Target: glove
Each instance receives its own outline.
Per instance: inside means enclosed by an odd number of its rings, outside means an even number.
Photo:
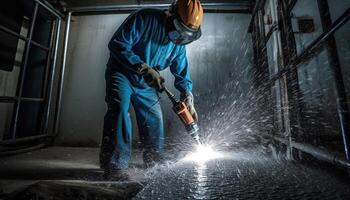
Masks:
[[[151,87],[155,88],[158,92],[162,92],[164,90],[164,86],[163,84],[165,81],[163,77],[161,76],[160,75],[158,71],[152,68],[148,65],[144,63],[143,63],[140,68],[139,71],[143,76],[147,84]]]
[[[180,97],[181,101],[185,103],[189,111],[193,117],[194,121],[198,122],[198,116],[196,111],[194,107],[194,98],[192,93],[190,92],[183,92],[185,93],[181,93]]]

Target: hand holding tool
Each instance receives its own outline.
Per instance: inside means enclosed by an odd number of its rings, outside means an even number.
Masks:
[[[170,92],[166,87],[163,87],[165,92],[171,101],[173,105],[173,109],[176,114],[180,119],[181,121],[185,126],[185,128],[192,138],[194,138],[198,144],[201,144],[198,132],[199,130],[198,126],[187,106],[184,102],[180,101],[174,97],[176,96]]]

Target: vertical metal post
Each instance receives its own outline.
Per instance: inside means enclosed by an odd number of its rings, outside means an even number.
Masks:
[[[26,70],[28,66],[29,53],[31,46],[34,29],[38,11],[39,4],[36,1],[34,11],[32,16],[32,20],[30,28],[29,36],[26,44],[24,60],[20,74],[19,82],[19,86],[17,90],[17,100],[15,106],[15,110],[13,119],[12,134],[11,138],[14,139],[16,138],[17,128],[18,124],[18,120],[21,103],[21,99],[23,91],[25,77],[26,75]]]
[[[252,24],[251,28],[252,34],[252,40],[255,70],[254,75],[254,86],[260,94],[257,95],[262,95],[264,99],[259,101],[257,106],[263,108],[267,107],[268,111],[262,111],[265,113],[256,113],[259,115],[267,115],[267,113],[273,113],[272,107],[273,103],[272,104],[271,97],[272,93],[269,81],[269,75],[270,77],[269,70],[268,61],[266,47],[265,30],[260,30],[265,28],[264,26],[260,27],[260,20],[259,18],[260,14],[256,14],[252,20]],[[274,134],[274,130],[269,128],[269,132],[273,132],[271,133]],[[268,120],[273,124],[273,117]],[[257,13],[261,12],[260,9],[256,11]],[[262,131],[266,131],[265,129]]]
[[[63,57],[61,71],[59,82],[59,87],[57,100],[56,105],[55,125],[54,126],[54,134],[57,135],[58,133],[59,123],[61,110],[62,98],[62,94],[64,85],[64,81],[65,71],[67,59],[67,52],[68,48],[69,36],[71,22],[72,12],[69,12],[68,15],[66,25],[65,37],[63,53]]]
[[[53,47],[56,35],[57,22],[56,21],[52,21],[50,33],[51,33],[50,36],[49,49],[46,58],[46,63],[44,71],[44,78],[43,85],[41,93],[42,94],[41,97],[44,98],[47,96],[47,89],[49,85],[48,86],[50,72],[50,68],[52,64],[51,62],[53,53]]]
[[[46,121],[46,116],[47,98],[46,99],[47,95],[49,85],[48,85],[50,80],[49,78],[50,72],[51,74],[50,68],[51,70],[51,62],[52,58],[53,48],[54,43],[56,34],[56,21],[52,21],[51,24],[50,35],[49,50],[47,53],[46,60],[46,64],[44,70],[44,78],[43,85],[41,93],[41,97],[42,97],[44,101],[43,102],[44,106],[43,107],[43,113],[42,117],[40,121],[40,134],[45,134],[44,132],[44,128]]]
[[[290,146],[289,151],[289,155],[292,160],[298,158],[296,153],[293,149],[291,143],[295,140],[300,139],[301,135],[301,105],[299,101],[302,97],[299,86],[298,79],[298,72],[296,68],[292,70],[287,74],[282,77],[284,88],[284,92],[285,110],[286,116],[285,120],[286,122],[286,126],[289,131],[288,139]],[[282,48],[282,62],[284,67],[289,66],[297,54],[294,35],[292,28],[290,16],[291,9],[289,7],[291,5],[283,1],[279,1],[278,10],[278,17],[280,22],[281,30],[280,40],[281,44],[284,48]]]
[[[339,118],[339,124],[342,138],[343,142],[344,153],[346,160],[350,159],[349,135],[350,125],[350,121],[349,110],[347,102],[346,92],[344,83],[340,63],[336,43],[334,35],[330,35],[328,39],[326,44],[328,53],[328,57],[330,65],[334,78],[334,89],[336,96],[336,100],[337,114]],[[329,31],[332,26],[332,22],[331,18],[328,4],[327,0],[318,0],[318,4],[321,15],[322,26],[325,31]]]
[[[57,18],[58,21],[56,25],[56,31],[55,44],[53,55],[53,59],[51,72],[51,76],[49,82],[48,94],[47,99],[47,104],[45,116],[44,129],[44,134],[47,134],[48,132],[48,128],[50,113],[52,102],[53,83],[54,83],[55,74],[57,62],[57,58],[59,45],[60,35],[61,23],[61,19],[59,18]]]

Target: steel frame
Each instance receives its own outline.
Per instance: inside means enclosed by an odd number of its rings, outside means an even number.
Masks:
[[[294,159],[298,158],[293,149],[291,145],[292,142],[301,138],[302,134],[301,113],[301,108],[302,106],[298,99],[302,99],[302,95],[300,91],[298,80],[298,74],[297,70],[292,70],[290,73],[286,74],[281,77],[284,81],[284,98],[286,103],[285,106],[285,111],[288,116],[285,120],[288,127],[288,140],[290,144],[289,149],[289,157]],[[294,35],[294,33],[289,31],[292,27],[291,23],[290,14],[289,15],[290,10],[287,3],[283,1],[279,1],[278,9],[280,22],[281,44],[284,48],[282,48],[282,69],[289,65],[293,58],[296,57],[297,53]]]
[[[256,15],[257,15],[259,11],[261,11],[262,8],[265,4],[266,0],[257,0],[254,7],[252,14],[252,17],[250,23],[248,27],[248,32],[251,33],[254,25],[254,21],[256,20]]]
[[[267,49],[263,47],[265,45],[263,41],[265,40],[265,29],[262,30],[258,28],[260,23],[262,22],[262,14],[258,14],[259,10],[263,4],[259,4],[260,8],[258,9],[256,5],[254,9],[255,14],[253,14],[254,17],[252,18],[250,30],[252,39],[254,62],[255,70],[254,79],[254,85],[257,90],[262,92],[263,97],[260,105],[258,105],[268,109],[267,113],[273,113],[273,103],[272,99],[272,95],[269,83],[269,73],[267,53]],[[273,124],[275,120],[271,118],[269,123]],[[269,132],[273,133],[273,130],[269,130]]]
[[[346,23],[350,20],[350,8],[348,8],[339,18],[332,23],[329,20],[329,19],[322,19],[325,30],[321,35],[314,40],[311,44],[292,60],[286,67],[279,71],[276,75],[271,78],[271,82],[279,79],[286,74],[288,74],[296,70],[301,64],[306,62],[310,60],[314,54],[319,52],[326,46],[331,63],[332,67],[331,67],[334,77],[336,81],[334,86],[336,94],[337,109],[337,113],[339,118],[339,125],[341,132],[340,132],[342,139],[344,151],[345,158],[349,161],[349,149],[350,151],[349,142],[349,123],[346,122],[349,121],[349,109],[347,103],[345,90],[341,72],[337,55],[335,47],[335,43],[332,38],[334,33]],[[328,24],[324,24],[326,20],[328,20]],[[322,13],[329,12],[323,10]]]
[[[28,40],[26,44],[24,56],[24,60],[22,65],[19,77],[19,84],[17,88],[16,96],[21,97],[22,97],[23,90],[27,67],[28,67],[29,51],[31,47],[31,43],[35,25],[39,7],[38,3],[35,4],[34,12],[32,18],[32,22],[30,28]],[[11,130],[12,134],[12,139],[15,139],[16,137],[19,113],[21,104],[21,100],[19,99],[18,98],[15,104],[15,109],[13,121],[14,121],[12,125],[13,125]]]
[[[297,102],[301,97],[299,88],[292,88],[297,85],[295,81],[297,77],[296,71],[299,65],[310,60],[314,54],[319,52],[325,45],[327,49],[333,74],[336,81],[335,82],[334,86],[337,98],[337,109],[339,120],[339,124],[344,147],[345,160],[336,157],[332,154],[319,149],[315,147],[310,148],[300,144],[292,140],[292,136],[297,136],[295,130],[289,139],[278,139],[276,139],[289,147],[287,148],[294,148],[312,155],[323,160],[335,163],[339,163],[343,166],[349,167],[349,134],[350,122],[349,110],[346,99],[345,88],[340,67],[335,40],[333,34],[350,19],[350,8],[345,11],[339,18],[332,23],[329,14],[328,4],[326,0],[318,0],[320,12],[324,15],[321,19],[324,32],[309,45],[301,54],[297,55],[295,46],[293,33],[291,31],[291,26],[290,21],[284,19],[290,16],[288,14],[296,4],[297,0],[292,0],[287,3],[287,2],[280,1],[282,8],[279,9],[281,13],[282,21],[279,25],[279,27],[283,34],[282,41],[287,48],[285,49],[283,54],[289,56],[283,58],[285,67],[278,71],[279,72],[270,78],[270,82],[271,86],[276,80],[279,80],[284,77],[287,77],[287,97],[292,104],[293,108],[292,117],[292,121],[296,123],[300,122],[300,110],[302,106]],[[252,27],[257,19],[253,17],[250,24],[251,24],[249,31],[253,31],[253,35],[258,32],[253,29],[260,29],[260,26]],[[262,6],[258,0],[254,13],[258,13]],[[255,61],[258,65],[262,62]],[[257,44],[256,47],[261,48]],[[253,50],[256,52],[259,50]],[[276,140],[275,136],[273,138]]]
[[[0,30],[19,39],[23,40],[26,42],[23,60],[20,71],[17,88],[16,96],[12,97],[6,96],[0,96],[0,103],[15,103],[14,107],[13,116],[11,127],[10,135],[4,135],[10,138],[11,143],[28,138],[33,138],[31,137],[27,137],[19,139],[16,138],[17,133],[18,119],[22,101],[37,102],[43,103],[47,102],[47,105],[45,109],[46,117],[42,119],[41,123],[44,128],[40,128],[46,130],[47,125],[48,121],[48,116],[51,105],[49,102],[51,101],[53,79],[55,68],[57,61],[58,48],[59,40],[59,33],[61,22],[64,15],[55,10],[51,5],[44,0],[33,0],[34,4],[35,5],[31,24],[29,28],[29,33],[28,37],[23,36],[9,29],[4,26],[0,25]],[[42,93],[49,97],[40,98],[36,98],[24,97],[22,96],[26,72],[28,65],[29,53],[32,45],[38,47],[43,50],[47,52],[44,81],[43,85],[44,85]],[[51,29],[50,46],[48,47],[32,40],[37,17],[40,6],[49,11],[53,18],[54,16],[53,23],[57,25]],[[45,84],[49,82],[48,91]],[[44,134],[40,133],[39,134],[40,137],[45,136]],[[50,81],[48,75],[52,74]],[[51,57],[53,57],[53,61],[51,61]],[[53,50],[53,44],[55,47]],[[52,66],[50,71],[50,66]],[[47,134],[47,131],[44,132]]]
[[[334,35],[330,34],[325,44],[327,49],[330,66],[334,79],[334,85],[333,85],[336,98],[336,102],[337,114],[339,119],[339,123],[341,135],[343,142],[344,153],[346,160],[350,160],[350,146],[349,142],[350,121],[349,108],[347,102],[346,91],[341,69],[338,52],[337,51],[337,47]],[[321,15],[322,26],[325,31],[331,29],[332,25],[332,20],[330,14],[329,6],[327,0],[318,0],[318,5]]]
[[[9,29],[2,25],[0,25],[0,30],[7,33],[20,39],[26,41],[24,42],[29,42],[29,38],[28,38],[17,33]],[[34,41],[30,41],[33,45],[38,47],[42,49],[42,50],[49,51],[50,49],[51,48],[44,46],[46,45],[42,45]]]

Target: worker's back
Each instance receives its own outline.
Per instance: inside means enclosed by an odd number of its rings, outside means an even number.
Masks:
[[[144,85],[143,81],[141,76],[134,73],[130,69],[134,64],[138,64],[139,60],[141,60],[153,67],[157,66],[160,71],[170,66],[176,57],[184,53],[185,49],[185,45],[177,45],[170,41],[167,35],[167,17],[165,11],[157,9],[141,9],[130,15],[118,29],[109,43],[109,48],[111,52],[111,56],[108,63],[108,67],[121,71],[128,76],[129,80],[133,82],[134,85]],[[123,54],[123,51],[130,48],[135,55],[129,56],[129,60],[125,62],[122,57],[117,54]]]

